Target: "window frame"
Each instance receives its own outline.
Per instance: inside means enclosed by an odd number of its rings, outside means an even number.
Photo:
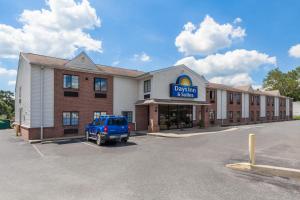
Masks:
[[[102,116],[108,115],[107,114],[107,112],[105,111],[94,111],[93,116],[93,120],[94,120],[98,117],[94,117],[97,116],[94,114],[99,113],[100,114],[99,117]],[[105,115],[101,114],[104,113],[105,113]]]
[[[229,92],[229,103],[232,104],[234,103],[234,101],[233,98],[234,100],[233,96],[233,92]]]
[[[133,111],[122,111],[122,116],[126,117],[127,122],[129,123],[133,123]],[[131,116],[129,117],[128,118],[128,114],[129,112]],[[125,114],[126,112],[126,116]]]
[[[151,91],[151,79],[147,79],[149,80],[144,80],[144,93],[150,93]]]
[[[236,102],[239,106],[241,103],[241,94],[240,93],[236,93]]]
[[[80,81],[80,77],[78,75],[68,74],[64,74],[63,77],[63,89],[70,89],[79,90]],[[65,78],[67,77],[71,77],[71,79],[70,86],[66,86],[69,84],[66,83],[65,85]],[[73,87],[73,78],[76,77],[77,77],[77,87]]]
[[[79,112],[77,111],[63,111],[62,114],[62,125],[65,126],[79,126]],[[70,116],[68,121],[70,122],[68,124],[65,124],[65,122],[64,113],[69,113],[69,117]],[[77,119],[77,124],[73,124],[73,114],[77,114],[77,118],[74,119]]]
[[[94,77],[94,91],[96,92],[103,93],[107,93],[108,89],[108,79],[106,78],[98,77]],[[98,80],[100,84],[99,89],[96,89],[96,84]],[[104,90],[102,87],[103,82],[106,82],[106,87]]]

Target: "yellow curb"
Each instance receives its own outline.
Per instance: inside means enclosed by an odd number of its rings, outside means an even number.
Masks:
[[[204,135],[215,134],[225,132],[234,131],[232,130],[236,130],[239,128],[231,128],[229,129],[218,131],[204,132],[184,134],[167,133],[158,132],[154,133],[147,133],[147,135],[154,136],[164,137],[173,138],[185,138],[193,136]]]
[[[234,170],[245,171],[252,171],[260,174],[267,175],[282,177],[298,179],[300,180],[300,170],[296,169],[279,167],[266,165],[251,165],[248,163],[237,163],[233,164],[227,164],[226,167],[227,167]]]

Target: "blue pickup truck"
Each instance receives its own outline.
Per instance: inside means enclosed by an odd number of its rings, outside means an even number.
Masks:
[[[101,116],[85,127],[86,139],[89,140],[95,140],[97,144],[97,145],[101,145],[108,141],[112,140],[117,141],[127,142],[129,138],[130,134],[130,132],[127,120],[124,116]]]

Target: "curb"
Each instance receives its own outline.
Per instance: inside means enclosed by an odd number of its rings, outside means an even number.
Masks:
[[[56,141],[66,140],[77,139],[81,139],[86,137],[84,136],[69,136],[71,137],[66,137],[52,138],[41,140],[29,140],[27,141],[31,144],[42,143],[42,144],[49,143]]]
[[[219,131],[203,132],[197,133],[183,134],[167,133],[163,133],[159,132],[155,133],[147,133],[147,135],[154,136],[164,137],[171,138],[185,138],[195,136],[202,135],[206,135],[219,133],[233,131],[233,130],[237,130],[239,128],[233,127],[235,128],[232,128],[224,130]]]
[[[233,164],[227,164],[226,167],[235,170],[250,172],[251,171],[256,173],[265,175],[282,177],[298,179],[300,180],[300,171],[299,169],[295,169],[289,168],[280,167],[265,165],[250,165],[250,163],[237,163]]]

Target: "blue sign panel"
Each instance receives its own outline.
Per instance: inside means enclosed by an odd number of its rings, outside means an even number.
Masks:
[[[198,96],[198,87],[196,86],[189,86],[177,84],[170,84],[170,95],[171,97],[175,97],[192,98],[197,98]]]

